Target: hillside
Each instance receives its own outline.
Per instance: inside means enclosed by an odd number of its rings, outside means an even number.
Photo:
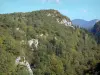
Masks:
[[[76,19],[72,20],[72,23],[77,26],[78,25],[80,27],[87,29],[91,29],[98,20],[99,19],[96,19],[89,21],[84,20],[80,19]]]
[[[71,20],[67,17],[61,14],[56,10],[51,10],[53,9],[49,10],[43,10],[30,12],[22,13],[0,14],[0,75],[86,75],[91,73],[87,72],[90,68],[100,62],[100,49],[92,35],[87,31],[83,29],[73,26]]]
[[[98,21],[94,26],[92,29],[92,32],[96,38],[97,42],[100,43],[100,21]]]

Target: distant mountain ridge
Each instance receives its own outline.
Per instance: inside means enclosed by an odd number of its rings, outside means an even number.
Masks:
[[[98,23],[98,19],[95,19],[88,21],[81,19],[75,19],[73,20],[72,21],[73,25],[75,25],[86,29],[90,29],[94,26],[97,21]]]

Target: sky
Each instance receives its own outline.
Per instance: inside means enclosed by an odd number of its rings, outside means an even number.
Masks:
[[[83,19],[88,21],[94,19],[100,19],[100,0],[0,0],[0,14],[6,13],[21,12],[29,12],[38,10],[47,9],[53,9],[57,10],[63,14],[63,15],[68,16],[71,20],[76,19]]]

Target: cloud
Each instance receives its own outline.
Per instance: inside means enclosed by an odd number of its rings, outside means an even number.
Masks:
[[[83,13],[87,13],[89,11],[86,9],[82,9],[81,12]]]
[[[84,13],[87,13],[87,10],[83,10]]]
[[[44,3],[49,2],[56,2],[57,4],[60,3],[60,0],[40,0]]]
[[[56,0],[56,3],[59,3],[60,1],[61,0]]]

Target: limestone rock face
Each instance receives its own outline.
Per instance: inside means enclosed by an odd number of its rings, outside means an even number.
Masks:
[[[29,63],[27,62],[29,61],[26,61],[25,57],[20,57],[20,56],[16,58],[15,63],[17,65],[21,65],[27,67],[27,71],[28,70],[30,75],[33,75],[33,71],[32,71]]]
[[[28,41],[29,46],[32,47],[32,45],[34,45],[36,49],[38,45],[38,39],[32,39]]]
[[[72,21],[65,20],[67,19],[62,19],[61,21],[58,19],[55,20],[60,24],[64,24],[66,26],[73,27],[71,28],[75,29],[71,22]]]

